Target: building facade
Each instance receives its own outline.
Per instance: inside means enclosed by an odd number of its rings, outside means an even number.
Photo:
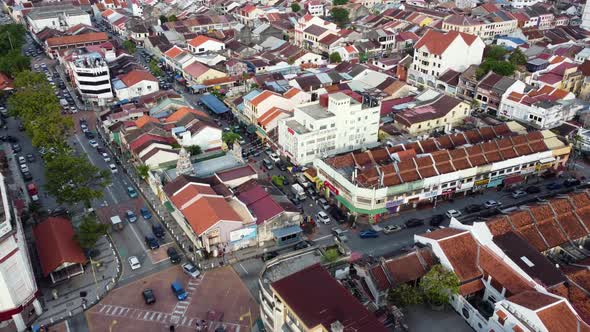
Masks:
[[[46,28],[56,29],[54,30],[64,31],[76,25],[81,24],[92,26],[90,15],[79,8],[71,5],[53,5],[55,6],[35,7],[31,10],[26,17],[26,21],[30,29],[33,33],[37,33]]]
[[[303,165],[310,163],[317,158],[324,158],[339,153],[350,151],[374,144],[378,140],[379,118],[380,106],[372,107],[364,103],[361,97],[357,99],[340,92],[334,94],[321,96],[320,101],[301,105],[295,108],[293,117],[280,120],[278,125],[279,145],[282,153],[295,163]]]
[[[83,54],[73,55],[72,60],[67,62],[67,71],[78,92],[83,98],[102,106],[106,105],[113,100],[113,93],[108,65],[99,53],[95,52],[92,52]]]

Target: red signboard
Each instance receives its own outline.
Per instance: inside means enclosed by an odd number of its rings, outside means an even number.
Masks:
[[[333,194],[338,195],[339,195],[339,192],[337,188],[335,188],[332,184],[327,181],[324,181],[324,186],[328,188]]]
[[[295,133],[291,128],[288,128],[288,132],[292,135],[296,134]]]

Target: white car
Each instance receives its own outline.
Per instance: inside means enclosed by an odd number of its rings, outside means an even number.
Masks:
[[[321,211],[317,214],[316,218],[317,217],[318,222],[324,223],[325,224],[329,224],[330,222],[330,218],[326,212],[322,211]]]
[[[90,146],[94,148],[98,147],[99,146],[96,140],[90,140],[88,141]]]
[[[275,153],[271,153],[269,156],[271,160],[273,160],[275,162],[279,162],[280,160],[279,156]]]
[[[136,256],[132,256],[128,258],[128,260],[129,264],[132,270],[136,270],[142,267],[137,257]]]
[[[118,170],[115,164],[109,164],[109,167],[111,171],[113,174],[118,173]]]
[[[105,162],[109,162],[111,160],[109,156],[106,152],[102,152],[104,153],[101,153],[101,155],[103,158]]]
[[[527,195],[527,192],[526,192],[522,190],[517,190],[511,193],[512,197],[516,199],[517,198],[523,197]]]
[[[24,156],[19,156],[18,159],[18,161],[20,165],[25,164],[26,164],[26,160]]]
[[[501,202],[493,200],[489,200],[484,203],[485,208],[492,208],[501,206],[502,204]]]
[[[21,172],[28,172],[30,171],[27,165],[25,164],[21,164],[20,166]]]
[[[446,212],[446,216],[449,218],[456,218],[460,216],[461,216],[461,212],[457,210],[451,209],[453,210],[449,210]]]
[[[190,276],[194,278],[197,278],[200,274],[200,272],[193,264],[189,263],[184,263],[183,265],[182,263],[182,268],[183,272]]]
[[[398,225],[389,225],[384,227],[383,227],[382,231],[384,232],[382,233],[389,234],[398,232],[402,230],[402,227]]]

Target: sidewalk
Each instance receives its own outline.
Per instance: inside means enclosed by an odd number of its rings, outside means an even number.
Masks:
[[[40,290],[42,294],[39,298],[43,306],[43,314],[37,319],[36,323],[47,326],[59,322],[83,311],[94,305],[101,299],[113,288],[119,275],[120,267],[119,259],[114,250],[108,238],[105,236],[98,241],[96,248],[101,252],[98,256],[92,259],[93,265],[89,264],[85,265],[85,272],[82,274],[61,282],[56,285],[51,285],[47,279],[38,280]]]

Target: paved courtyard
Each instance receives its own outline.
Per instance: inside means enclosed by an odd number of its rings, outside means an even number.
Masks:
[[[424,305],[409,307],[406,311],[405,316],[409,331],[418,332],[441,332],[445,331],[462,332],[472,332],[473,330],[465,321],[462,317],[450,308],[450,307],[443,311],[434,311]]]
[[[206,328],[201,331],[213,331],[220,326],[224,326],[227,331],[249,331],[249,320],[245,315],[250,312],[254,322],[258,316],[258,306],[254,298],[231,267],[226,267],[204,272],[198,279],[191,278],[182,272],[181,267],[176,265],[158,273],[149,276],[114,290],[98,304],[86,313],[90,331],[142,331],[142,332],[167,330],[170,325],[175,325],[177,331],[195,331],[197,321],[206,320]],[[176,279],[182,284],[189,295],[185,301],[177,301],[170,289],[170,284]],[[141,292],[147,288],[152,288],[157,302],[149,306],[145,304]]]

